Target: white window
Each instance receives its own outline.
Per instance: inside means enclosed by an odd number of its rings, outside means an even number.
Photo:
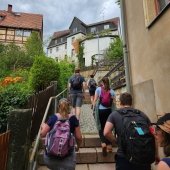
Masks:
[[[61,36],[61,42],[63,42],[63,38]]]
[[[91,33],[96,33],[96,27],[92,27],[91,29]]]
[[[57,38],[55,41],[55,44],[57,44],[58,40],[57,42]]]
[[[75,50],[73,48],[71,52],[71,57],[73,57],[75,53]]]
[[[75,38],[76,37],[72,37],[72,44],[74,42]]]
[[[85,42],[81,43],[81,46],[84,47],[84,43]]]
[[[19,29],[16,29],[15,31],[15,35],[18,36],[22,36],[23,34],[23,30]]]
[[[77,31],[77,27],[73,28],[73,33],[76,33]]]
[[[59,50],[59,47],[56,47],[56,52],[60,51]]]
[[[23,36],[27,37],[30,36],[31,32],[30,30],[24,30],[24,32]]]
[[[109,29],[109,25],[104,25],[104,29]]]

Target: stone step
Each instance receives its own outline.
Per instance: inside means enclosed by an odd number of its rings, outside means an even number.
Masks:
[[[96,163],[114,163],[115,161],[115,159],[114,159],[117,148],[113,148],[113,152],[109,153],[106,154],[108,155],[104,157],[102,154],[102,150],[101,146],[100,148],[96,147],[98,148],[80,148],[78,152],[76,152],[76,158],[77,164],[81,164]],[[42,150],[39,152],[38,159],[38,164],[40,165],[44,165],[44,161],[43,158],[44,150]]]
[[[82,148],[86,148],[99,147],[101,146],[101,142],[98,134],[93,134],[87,135],[89,134],[84,134],[82,135],[83,139],[82,143],[80,147]],[[45,139],[44,137],[41,141],[40,147],[41,146],[40,148],[44,148],[45,140]],[[114,144],[113,147],[116,147],[116,144]]]
[[[115,163],[100,163],[96,164],[77,164],[75,170],[100,170],[98,169],[103,170],[115,170]],[[37,168],[39,169],[37,170],[50,170],[45,166],[41,166]]]

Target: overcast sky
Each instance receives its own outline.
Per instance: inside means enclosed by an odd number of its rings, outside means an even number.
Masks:
[[[120,17],[120,10],[119,6],[114,2],[117,0],[0,0],[0,10],[7,10],[8,3],[9,5],[10,3],[13,7],[13,11],[16,12],[24,12],[41,14],[43,15],[44,33],[44,38],[51,36],[54,32],[59,31],[66,29],[68,29],[75,15],[77,17],[84,22],[84,23],[89,24],[100,21],[116,17]]]

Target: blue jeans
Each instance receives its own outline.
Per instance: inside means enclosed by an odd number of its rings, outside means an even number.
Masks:
[[[141,165],[135,165],[129,162],[126,158],[122,156],[117,155],[115,156],[116,164],[116,170],[151,170],[151,165],[150,164],[148,165],[143,166]]]

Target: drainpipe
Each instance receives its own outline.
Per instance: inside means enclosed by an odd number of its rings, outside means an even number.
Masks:
[[[127,92],[131,93],[130,79],[129,68],[130,70],[129,61],[128,50],[127,45],[126,28],[125,21],[126,23],[125,10],[125,0],[120,0],[120,4],[121,16],[122,32],[123,48],[124,63],[125,69],[125,74],[126,84],[126,88]]]

